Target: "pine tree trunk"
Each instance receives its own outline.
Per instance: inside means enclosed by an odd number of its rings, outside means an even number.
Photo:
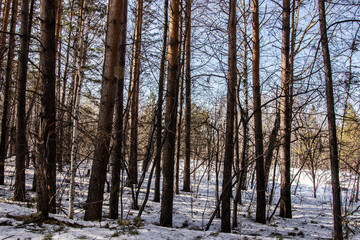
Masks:
[[[224,158],[223,179],[222,187],[221,226],[221,232],[231,232],[231,222],[230,199],[232,195],[232,186],[231,182],[232,170],[232,166],[234,158],[234,119],[236,100],[236,84],[237,80],[236,73],[236,0],[231,0],[229,8],[228,33],[229,40],[228,51],[228,76],[227,99],[226,124],[225,143],[225,154]]]
[[[176,128],[178,97],[178,92],[179,84],[178,80],[179,60],[179,54],[178,50],[179,40],[179,0],[171,0],[170,7],[169,41],[168,56],[168,72],[167,85],[166,104],[165,125],[164,138],[165,136],[163,159],[163,183],[161,207],[160,224],[162,226],[172,226],[173,197],[174,187],[173,189],[174,179],[174,158],[175,150]]]
[[[257,191],[256,222],[262,223],[266,223],[266,209],[265,186],[264,169],[263,146],[262,119],[261,108],[260,75],[259,77],[260,54],[259,24],[259,4],[258,0],[253,0],[252,2],[253,22],[252,20],[253,30],[253,95],[254,117],[255,144],[256,177],[257,181],[256,187]]]
[[[110,202],[109,217],[112,219],[118,219],[119,213],[119,205],[120,183],[121,185],[120,179],[121,169],[125,168],[124,167],[123,144],[124,133],[123,132],[124,108],[123,103],[124,87],[125,65],[126,42],[127,18],[128,0],[123,0],[122,12],[118,13],[121,16],[120,29],[121,32],[119,42],[120,40],[119,59],[119,78],[117,84],[117,89],[115,111],[115,140],[112,159],[112,174],[111,185]]]
[[[8,144],[10,116],[11,96],[11,74],[13,63],[12,63],[14,56],[14,50],[15,38],[14,34],[9,34],[9,42],[7,64],[5,71],[5,85],[4,94],[3,111],[1,127],[0,148],[0,185],[4,185],[5,171],[5,160],[7,157],[7,148]],[[17,10],[17,0],[13,0],[11,21],[10,32],[15,33]],[[6,31],[8,23],[9,14],[10,8],[10,0],[8,0],[7,4],[5,8],[5,16],[2,29]],[[5,45],[6,37],[5,33],[2,33],[0,41],[0,49],[1,59],[3,59],[3,55],[5,52]],[[1,65],[2,61],[0,59],[0,76],[1,78],[2,69]]]
[[[56,91],[57,96],[57,100],[60,104],[61,102],[61,71],[62,67],[61,62],[62,64],[61,53],[62,43],[60,34],[62,27],[61,23],[62,15],[62,0],[56,0],[56,27],[55,34],[56,48],[57,70],[57,93]],[[57,145],[57,160],[56,160],[59,172],[63,171],[62,166],[63,168],[62,159],[63,145],[61,144],[63,139],[63,132],[62,127],[63,129],[63,124],[59,117],[63,115],[63,113],[59,113],[58,116],[58,121],[57,134],[58,138]]]
[[[336,129],[336,120],[334,108],[333,84],[332,77],[331,61],[328,43],[326,18],[325,5],[324,0],[318,0],[319,16],[321,38],[322,52],[323,57],[326,87],[327,114],[328,114],[329,141],[330,149],[331,175],[332,188],[333,196],[333,213],[334,227],[333,238],[337,240],[343,239],[342,226],[341,203],[341,193],[339,179],[339,164],[338,147]]]
[[[130,140],[130,147],[129,170],[129,184],[137,184],[138,166],[137,162],[138,158],[138,153],[137,155],[138,147],[138,119],[139,97],[140,71],[141,49],[142,21],[143,23],[143,0],[137,0],[136,17],[134,40],[133,60],[132,67],[132,90],[131,95],[130,118],[131,129]]]
[[[101,94],[99,116],[98,123],[97,136],[95,142],[95,146],[94,157],[92,166],[86,207],[84,219],[87,220],[101,220],[102,214],[103,196],[106,177],[107,166],[109,161],[109,148],[112,128],[116,87],[117,82],[120,76],[117,70],[119,66],[120,39],[121,33],[120,29],[122,16],[118,13],[123,11],[124,4],[122,0],[113,0],[110,10],[108,21],[108,29],[106,39],[105,47],[103,73]]]
[[[44,217],[47,217],[49,212],[54,213],[56,209],[55,206],[56,180],[56,123],[55,84],[56,80],[55,73],[56,49],[55,42],[55,27],[56,23],[54,14],[55,8],[54,0],[42,0],[40,3],[40,16],[42,20],[40,26],[41,30],[41,34],[40,38],[41,42],[40,61],[41,79],[42,83],[41,110],[41,118],[40,129],[41,135],[39,146],[38,171],[37,193],[38,199],[37,211],[41,213]]]
[[[156,162],[155,179],[154,202],[160,202],[160,187],[161,165],[161,160],[162,138],[162,116],[163,94],[164,82],[165,72],[166,50],[167,44],[168,22],[168,10],[169,0],[164,0],[164,25],[163,32],[162,47],[160,67],[160,72],[158,89],[157,112],[157,124],[156,129],[157,127],[156,153],[154,161]]]
[[[29,48],[29,20],[30,0],[23,0],[21,4],[21,11],[20,46],[19,59],[18,72],[17,95],[17,125],[16,129],[17,131],[16,136],[17,140],[16,149],[16,172],[14,196],[14,200],[19,201],[25,201],[25,160],[28,149],[27,150],[26,127],[26,109],[25,111],[26,103],[26,91],[28,62]]]
[[[186,27],[185,34],[186,32],[186,59],[185,66],[186,70],[185,79],[185,98],[186,102],[185,109],[185,154],[184,175],[183,192],[190,192],[190,171],[191,141],[191,8],[192,0],[186,0],[186,11],[185,15]]]
[[[4,56],[6,51],[5,47],[6,39],[8,34],[6,33],[7,31],[8,26],[10,17],[10,8],[12,0],[6,0],[5,5],[3,11],[2,25],[1,29],[2,33],[0,33],[0,60],[1,58],[0,65],[0,75],[2,75],[2,59],[4,59]]]

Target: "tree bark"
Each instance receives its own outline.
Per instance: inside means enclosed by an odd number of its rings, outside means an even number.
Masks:
[[[257,192],[256,222],[262,223],[266,223],[266,209],[265,186],[264,169],[263,146],[262,119],[261,108],[261,102],[260,79],[259,73],[260,57],[260,50],[259,27],[259,4],[258,0],[253,0],[252,3],[253,21],[252,19],[253,33],[253,95],[254,117],[255,144],[255,150],[256,172],[257,186],[256,184]]]
[[[163,183],[161,207],[160,224],[162,226],[172,226],[173,204],[174,162],[176,131],[177,108],[178,102],[178,93],[179,81],[178,83],[179,55],[178,49],[179,41],[179,0],[171,0],[170,5],[170,15],[169,36],[168,59],[168,72],[167,85],[166,104],[165,127],[164,135],[165,139],[163,158]]]
[[[326,93],[327,111],[328,117],[329,139],[330,151],[331,173],[332,186],[333,198],[333,213],[334,227],[333,238],[337,240],[343,239],[342,226],[341,203],[341,193],[339,179],[339,164],[338,147],[336,129],[336,118],[334,108],[333,83],[332,76],[331,61],[328,43],[327,30],[326,16],[325,5],[324,0],[318,0],[319,16],[321,38],[322,52],[323,57],[326,87]]]
[[[281,172],[281,181],[280,204],[280,216],[286,218],[292,218],[291,201],[291,184],[290,175],[291,159],[290,160],[291,129],[290,97],[290,64],[289,59],[290,41],[290,0],[283,0],[282,27],[282,37],[281,60],[281,86],[280,109],[280,150]]]
[[[56,48],[57,70],[57,81],[56,85],[57,89],[56,92],[57,96],[57,100],[60,104],[61,102],[61,71],[62,67],[61,54],[62,43],[60,34],[62,27],[61,23],[62,15],[62,0],[55,0],[55,5],[56,11],[55,9],[56,19],[56,27],[55,34]],[[63,142],[63,125],[62,120],[63,112],[59,113],[57,118],[58,118],[57,134],[58,138],[57,145],[57,160],[56,160],[59,172],[63,172],[63,161],[62,163],[63,144],[59,144]]]
[[[101,220],[102,214],[103,197],[107,166],[109,161],[109,148],[112,128],[116,85],[119,78],[119,56],[121,29],[121,22],[122,16],[118,13],[123,11],[124,4],[122,0],[113,0],[111,5],[108,22],[108,29],[105,43],[105,47],[102,84],[97,134],[96,136],[95,145],[94,157],[92,166],[86,207],[84,219],[87,220]]]
[[[183,116],[184,90],[184,81],[185,63],[184,65],[185,57],[185,49],[186,37],[186,33],[183,34],[183,25],[184,21],[183,20],[182,13],[180,13],[179,18],[179,46],[178,44],[179,50],[179,72],[178,77],[180,82],[179,85],[179,99],[178,110],[177,133],[176,159],[175,166],[175,182],[174,184],[175,194],[179,194],[180,188],[179,189],[180,169],[180,160],[181,150],[182,128],[181,130]],[[181,10],[183,7],[183,0],[180,0]]]
[[[119,42],[120,42],[119,51],[119,78],[117,84],[117,91],[116,95],[117,99],[115,107],[115,140],[112,159],[112,176],[111,185],[110,202],[109,217],[112,219],[118,219],[119,213],[119,205],[120,183],[121,185],[120,179],[121,171],[124,167],[123,144],[124,133],[123,131],[124,109],[123,103],[124,87],[125,65],[126,43],[127,19],[128,0],[123,0],[122,12],[117,13],[121,16],[120,29],[121,32]]]
[[[41,26],[40,24],[41,34],[40,39],[41,39],[40,64],[42,88],[41,105],[41,119],[40,128],[41,136],[39,145],[40,147],[38,162],[39,171],[37,177],[42,180],[37,185],[37,194],[39,202],[37,206],[37,211],[47,218],[49,212],[55,213],[56,173],[56,123],[55,84],[56,80],[55,73],[56,49],[55,42],[55,27],[56,23],[54,14],[55,8],[55,4],[53,0],[41,0],[40,5],[40,10]]]
[[[18,72],[17,95],[17,125],[16,129],[17,131],[16,136],[17,140],[16,147],[16,172],[14,196],[14,200],[19,201],[25,201],[25,159],[28,149],[27,150],[26,129],[26,95],[27,73],[28,66],[29,44],[29,37],[30,33],[29,28],[29,21],[30,0],[23,0],[21,4],[21,11],[20,46],[19,59]]]
[[[225,145],[224,167],[223,170],[222,196],[221,217],[221,232],[231,232],[231,210],[230,199],[232,195],[232,186],[231,182],[232,170],[232,166],[234,158],[234,118],[236,102],[236,84],[237,80],[236,69],[236,0],[231,0],[229,7],[228,34],[228,39],[229,43],[228,48],[228,68],[227,101],[226,122]]]
[[[181,73],[179,77],[180,84],[179,88],[180,88],[179,98],[180,98],[178,114],[177,131],[177,148],[176,153],[175,172],[175,194],[179,194],[180,190],[179,186],[180,172],[180,160],[182,132],[181,126],[182,126],[183,111],[184,93],[184,62],[179,59],[180,67],[181,69]],[[182,42],[182,33],[180,33],[180,43]],[[179,43],[179,51],[181,54],[181,47]],[[184,58],[185,54],[183,51],[182,58]],[[182,24],[182,20],[180,20],[181,22],[181,26]],[[182,27],[179,28],[182,29]]]
[[[276,113],[276,117],[273,128],[269,137],[269,139],[265,157],[264,167],[265,185],[265,189],[267,189],[269,178],[271,165],[274,153],[274,151],[278,143],[277,141],[277,137],[280,125],[280,114],[278,113]]]
[[[133,61],[132,66],[132,90],[131,95],[130,118],[130,127],[131,131],[130,136],[131,136],[130,143],[129,171],[129,184],[137,184],[138,167],[137,162],[138,158],[137,154],[138,148],[138,119],[139,97],[140,71],[141,49],[142,21],[143,23],[143,0],[137,0],[136,17],[134,39]]]
[[[247,26],[248,16],[246,10],[246,4],[245,0],[243,0],[243,10],[242,14],[243,20],[243,40],[244,38],[243,47],[243,64],[242,62],[243,68],[243,93],[244,103],[242,115],[243,127],[243,145],[242,150],[241,173],[241,189],[246,191],[247,187],[247,176],[249,161],[249,141],[250,143],[249,136],[249,101],[248,72],[248,66],[247,62],[248,58],[248,42],[244,40],[247,39]]]
[[[13,0],[11,16],[11,21],[10,32],[13,33],[9,35],[9,45],[6,69],[5,70],[5,85],[4,94],[3,111],[1,127],[0,148],[0,185],[4,185],[5,171],[5,160],[7,157],[7,148],[8,144],[10,115],[11,97],[11,80],[13,63],[14,53],[15,37],[14,35],[16,26],[17,10],[17,0]],[[6,14],[9,15],[10,5],[10,0],[6,4],[5,12],[5,17],[3,24],[3,28],[6,31],[9,16],[6,16]],[[2,56],[5,52],[5,43],[6,37],[4,32],[2,35],[2,39],[0,39],[1,48],[0,49]],[[1,65],[2,61],[0,61],[0,78],[1,76]],[[6,8],[9,7],[9,9]]]
[[[185,107],[185,158],[184,171],[184,175],[183,192],[190,192],[190,167],[191,145],[191,8],[192,0],[186,0],[186,8],[185,12],[186,30],[185,29],[186,37],[186,58],[185,67],[186,71],[185,78],[185,102],[186,100]]]
[[[84,24],[86,16],[85,14],[86,4],[86,0],[82,0],[80,3],[79,15],[78,26],[78,39],[77,39],[79,47],[76,61],[76,74],[73,94],[74,98],[74,105],[72,108],[72,113],[73,119],[72,130],[71,152],[70,161],[70,183],[69,206],[69,213],[68,215],[69,219],[73,219],[74,215],[75,184],[76,170],[76,161],[78,153],[78,131],[79,117],[80,105],[81,91],[84,75],[84,69],[83,67],[86,61],[86,53],[84,44]]]
[[[163,96],[164,80],[165,72],[166,50],[167,44],[168,22],[168,16],[169,0],[164,0],[164,22],[162,43],[162,47],[160,67],[160,72],[158,89],[157,112],[157,122],[156,120],[157,126],[156,149],[156,153],[154,161],[156,162],[155,180],[154,202],[160,202],[160,187],[161,165],[161,160],[162,138],[162,114]]]
[[[9,22],[10,12],[10,8],[12,0],[6,0],[4,7],[3,14],[1,31],[3,32],[0,35],[0,55],[1,59],[4,59],[4,55],[6,50],[5,47],[6,40],[7,36],[7,30]],[[2,75],[2,60],[0,62],[0,75]]]

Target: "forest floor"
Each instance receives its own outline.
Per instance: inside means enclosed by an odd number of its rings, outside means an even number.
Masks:
[[[12,201],[14,178],[13,159],[8,159],[6,166],[6,186],[0,186],[0,239],[122,239],[169,239],[173,240],[188,239],[332,239],[332,217],[330,176],[328,171],[317,171],[317,198],[313,198],[313,185],[307,171],[303,170],[296,178],[292,186],[292,197],[293,219],[283,219],[278,216],[278,208],[270,221],[269,219],[266,224],[255,223],[256,193],[249,182],[249,190],[242,191],[242,205],[239,205],[238,226],[230,233],[220,233],[220,219],[215,218],[210,227],[210,231],[203,231],[215,208],[215,175],[212,166],[200,166],[200,162],[194,162],[199,167],[192,179],[192,193],[181,192],[174,197],[174,203],[173,228],[159,227],[160,203],[152,202],[153,188],[140,221],[136,218],[138,211],[131,209],[132,198],[130,188],[124,188],[123,199],[123,222],[105,218],[100,222],[82,221],[84,213],[83,206],[85,202],[89,177],[87,175],[90,163],[83,163],[77,172],[77,178],[74,220],[69,220],[67,216],[69,177],[66,171],[58,174],[58,189],[57,198],[59,206],[59,214],[51,214],[51,218],[45,221],[36,217],[35,202],[35,193],[30,191],[32,182],[33,168],[27,169],[27,186],[29,202],[23,203]],[[343,190],[344,234],[349,239],[360,239],[360,203],[350,203],[349,199],[353,193],[354,178],[344,173],[341,178]],[[274,197],[272,203],[267,206],[267,215],[271,216],[278,202],[279,196],[279,178],[274,179]],[[109,195],[107,191],[104,196],[103,216],[107,216]],[[145,193],[146,180],[140,192],[139,205],[141,205]],[[272,183],[268,185],[270,193]],[[293,169],[294,176],[298,169]]]

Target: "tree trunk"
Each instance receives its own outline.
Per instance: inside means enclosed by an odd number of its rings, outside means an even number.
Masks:
[[[54,0],[41,0],[40,5],[40,16],[42,20],[40,25],[41,33],[40,39],[41,41],[40,62],[41,78],[42,83],[41,112],[40,144],[38,163],[38,173],[37,192],[38,200],[37,211],[47,218],[49,212],[55,213],[56,173],[56,123],[55,84],[56,80],[55,73],[56,49],[55,42],[55,27],[56,23],[54,14],[55,8]]]
[[[155,180],[154,202],[160,202],[160,187],[161,165],[161,160],[162,138],[162,114],[163,96],[164,80],[165,72],[166,50],[167,44],[168,22],[168,10],[169,0],[164,0],[164,25],[163,30],[162,47],[160,67],[160,72],[158,89],[157,112],[157,124],[156,129],[157,127],[156,153],[154,161],[156,162]]]
[[[101,220],[102,214],[103,197],[107,166],[109,161],[109,148],[111,136],[113,117],[116,85],[119,78],[119,71],[114,71],[119,69],[120,64],[119,62],[120,58],[119,54],[121,33],[120,29],[122,16],[118,13],[123,12],[124,4],[123,0],[113,0],[111,5],[108,22],[108,29],[106,39],[105,47],[102,84],[99,114],[97,136],[95,142],[94,160],[93,160],[86,206],[84,220]]]
[[[290,64],[289,60],[290,38],[290,0],[283,0],[282,27],[282,37],[281,60],[281,86],[280,109],[280,150],[281,172],[281,182],[280,205],[280,216],[287,218],[292,218],[291,201],[291,197],[290,162],[290,144],[291,128],[290,121],[291,123],[290,106]]]
[[[259,77],[260,54],[259,24],[259,4],[258,0],[253,0],[252,2],[253,22],[252,20],[253,30],[253,95],[254,117],[255,144],[255,150],[256,172],[257,186],[256,184],[257,192],[256,222],[262,223],[266,223],[266,209],[265,186],[264,169],[263,146],[262,121],[261,106],[260,75]]]
[[[163,159],[163,183],[161,207],[160,224],[162,226],[172,226],[173,195],[174,187],[173,189],[174,177],[174,159],[175,149],[176,127],[178,97],[178,93],[179,81],[178,83],[179,55],[178,49],[179,41],[179,0],[171,0],[170,7],[169,41],[168,54],[168,70],[166,102],[165,129],[164,133],[165,137]]]
[[[1,16],[2,11],[1,11],[3,7],[3,0],[0,0],[0,18]]]
[[[57,162],[59,165],[63,165],[64,162],[68,162],[69,149],[65,146],[70,145],[68,137],[69,129],[65,131],[64,122],[64,118],[65,114],[65,109],[67,109],[66,102],[66,93],[68,77],[69,67],[70,51],[73,46],[72,46],[71,42],[73,29],[73,25],[71,23],[69,28],[69,32],[66,44],[67,46],[66,54],[63,73],[62,78],[63,80],[60,103],[64,110],[59,112],[58,123],[59,140],[58,144]],[[74,2],[72,2],[70,8],[70,15],[69,22],[72,22],[74,15]],[[62,166],[57,166],[59,168]]]
[[[5,160],[7,157],[7,150],[10,124],[11,88],[11,81],[14,53],[15,37],[14,33],[15,33],[17,13],[17,4],[18,6],[17,0],[13,0],[11,21],[10,32],[13,33],[9,35],[9,42],[8,53],[7,64],[5,72],[5,85],[4,94],[3,111],[1,128],[0,147],[0,185],[4,185],[5,171]],[[5,52],[5,42],[6,38],[5,33],[1,35],[3,38],[0,43],[2,47],[0,50]],[[6,28],[3,24],[3,29],[7,29],[8,22],[5,18],[3,23],[6,22]],[[0,78],[1,76],[1,61],[0,62]],[[5,9],[7,12],[7,4]],[[10,9],[10,3],[6,3],[9,5]]]
[[[332,77],[331,62],[329,49],[328,45],[327,30],[326,18],[325,5],[324,0],[318,0],[320,29],[321,37],[322,52],[324,64],[326,87],[327,115],[328,114],[329,137],[330,153],[331,168],[331,172],[333,199],[333,211],[334,227],[333,238],[337,240],[343,239],[342,226],[341,203],[341,193],[339,179],[339,166],[338,147],[336,129],[336,120],[334,108],[333,84]]]
[[[225,147],[224,165],[223,172],[222,194],[221,219],[221,232],[231,232],[231,222],[230,199],[232,195],[232,186],[231,182],[232,170],[232,166],[234,158],[234,117],[236,102],[236,84],[237,80],[236,71],[236,0],[231,0],[229,8],[228,33],[228,38],[229,43],[228,48],[228,76],[227,99],[226,124]]]
[[[143,23],[143,0],[137,0],[136,17],[134,39],[133,61],[132,66],[132,82],[133,80],[131,96],[130,116],[131,132],[130,147],[129,170],[129,184],[137,184],[137,177],[138,171],[137,167],[138,135],[138,119],[139,97],[140,71],[141,49],[142,21]]]
[[[241,107],[241,105],[239,99],[239,89],[241,81],[241,79],[239,78],[236,85],[236,100],[234,118],[234,122],[235,126],[234,133],[235,134],[234,139],[235,156],[234,159],[234,171],[236,176],[235,181],[236,181],[235,196],[233,200],[232,228],[236,228],[238,225],[238,204],[241,204],[241,181],[240,160],[240,142],[239,138],[240,130],[240,125],[239,114]]]
[[[183,192],[190,192],[190,171],[191,141],[191,8],[192,0],[186,0],[186,14],[185,18],[186,24],[186,31],[185,29],[186,37],[186,59],[185,66],[186,70],[185,79],[185,98],[186,102],[185,109],[185,154],[184,175]]]
[[[57,96],[57,100],[60,104],[61,102],[61,71],[62,67],[61,62],[62,64],[61,53],[62,43],[60,34],[62,27],[61,23],[62,15],[62,0],[56,0],[55,6],[56,8],[56,27],[55,34],[56,48],[57,70],[57,90],[56,92]],[[56,160],[59,172],[63,171],[62,166],[63,168],[62,159],[63,145],[61,144],[63,140],[63,128],[62,117],[59,117],[63,115],[64,114],[59,112],[58,116],[57,137],[58,135],[57,154],[57,160]]]
[[[274,153],[274,151],[277,145],[277,138],[278,132],[280,125],[280,114],[278,113],[276,113],[276,117],[272,131],[269,137],[269,139],[265,157],[264,173],[265,179],[265,189],[267,189],[269,178],[271,165]]]
[[[174,186],[175,190],[175,194],[179,194],[180,189],[179,189],[180,167],[180,159],[182,132],[181,126],[182,126],[183,111],[184,95],[184,74],[185,68],[184,64],[185,56],[185,45],[186,41],[183,32],[183,18],[181,13],[180,12],[179,19],[179,25],[180,23],[179,30],[179,46],[178,44],[179,50],[179,72],[178,76],[180,83],[180,91],[179,96],[180,100],[178,108],[177,136],[176,158],[175,167],[175,182]],[[183,6],[183,0],[181,0],[180,2],[181,10]]]
[[[79,116],[80,104],[81,92],[82,84],[84,76],[84,66],[86,59],[86,53],[84,43],[84,28],[86,5],[86,0],[82,0],[80,3],[79,15],[78,26],[78,43],[79,47],[76,61],[76,76],[73,95],[74,97],[74,104],[71,115],[73,116],[72,133],[71,151],[70,162],[70,183],[69,206],[69,213],[68,215],[69,219],[73,219],[74,213],[75,186],[76,168],[76,160],[78,153],[78,130]]]
[[[124,87],[125,65],[126,43],[127,19],[128,0],[123,0],[122,12],[118,13],[121,17],[120,27],[120,31],[121,31],[119,40],[120,44],[119,55],[119,78],[117,84],[116,102],[115,113],[115,140],[112,159],[112,176],[111,183],[110,202],[109,217],[112,219],[118,219],[119,213],[119,207],[120,181],[120,177],[121,171],[124,167],[123,144],[123,140],[124,136],[123,131],[124,109],[123,104]]]
[[[17,125],[16,129],[17,131],[16,136],[17,140],[16,149],[16,172],[14,196],[14,200],[19,201],[25,201],[25,159],[28,149],[27,150],[26,127],[26,109],[26,91],[28,62],[29,48],[29,34],[30,36],[29,27],[29,20],[30,0],[23,0],[21,4],[21,11],[20,46],[19,59],[18,72],[17,95]]]
[[[247,62],[248,50],[248,42],[244,40],[243,45],[243,84],[244,103],[242,115],[243,127],[243,145],[242,150],[241,173],[241,189],[246,191],[247,187],[247,175],[249,163],[249,141],[250,143],[249,136],[249,114],[248,79],[248,66]],[[247,39],[247,26],[248,16],[246,10],[246,5],[245,0],[243,2],[243,10],[242,14],[243,18],[243,39]],[[238,200],[241,201],[241,199]]]
[[[6,50],[5,48],[6,39],[8,34],[6,33],[8,28],[10,13],[10,8],[12,0],[6,0],[3,12],[2,25],[1,29],[2,33],[0,35],[0,60],[1,58],[0,65],[0,77],[2,74],[2,59],[4,59],[4,55]]]
[[[176,154],[175,173],[175,194],[179,194],[180,189],[179,188],[180,168],[180,155],[181,149],[182,129],[181,130],[182,122],[183,111],[184,93],[184,62],[179,59],[180,66],[181,70],[180,78],[179,76],[180,84],[180,89],[179,98],[180,98],[178,115],[177,130],[177,147]],[[181,44],[179,44],[179,51],[181,54]],[[182,39],[182,35],[180,32],[180,43],[182,42],[181,37]],[[183,52],[182,56],[184,59],[185,53],[185,52]],[[182,29],[182,27],[179,28]]]

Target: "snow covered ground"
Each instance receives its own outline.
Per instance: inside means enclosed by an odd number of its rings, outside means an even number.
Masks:
[[[213,171],[202,174],[199,170],[192,180],[193,193],[180,192],[174,199],[173,228],[159,227],[160,203],[152,202],[152,191],[141,219],[140,227],[135,226],[137,211],[130,208],[131,202],[131,192],[129,188],[124,189],[123,199],[124,205],[124,222],[107,219],[106,217],[100,222],[88,222],[82,220],[84,214],[83,205],[85,201],[87,192],[88,177],[85,177],[91,163],[84,162],[78,172],[75,206],[76,207],[75,220],[70,220],[66,217],[68,202],[68,176],[65,172],[58,175],[58,201],[61,197],[61,206],[59,214],[51,215],[51,219],[43,221],[32,215],[36,213],[34,201],[35,196],[33,192],[28,191],[30,201],[26,203],[13,202],[12,199],[14,179],[13,159],[7,162],[6,169],[6,186],[0,186],[0,239],[144,239],[148,240],[157,239],[169,239],[173,240],[188,239],[331,239],[332,233],[331,189],[329,172],[325,171],[318,172],[317,185],[317,198],[313,198],[313,185],[305,169],[301,172],[300,177],[295,179],[292,190],[297,194],[292,195],[293,219],[283,219],[278,216],[278,210],[267,224],[259,224],[255,222],[256,192],[250,188],[242,194],[243,204],[239,206],[238,228],[234,229],[232,233],[220,233],[220,219],[214,219],[209,231],[203,231],[215,208],[215,175]],[[342,178],[343,194],[343,209],[352,214],[345,218],[344,234],[350,239],[360,239],[360,203],[349,203],[353,180],[344,173]],[[275,179],[275,194],[271,205],[266,206],[270,217],[278,201],[279,193],[279,179]],[[33,168],[28,168],[27,173],[27,190],[31,189]],[[103,210],[105,216],[107,215],[109,194],[105,192],[105,198]],[[146,181],[141,189],[139,204],[141,205],[145,191]],[[294,173],[298,170],[294,169]]]

